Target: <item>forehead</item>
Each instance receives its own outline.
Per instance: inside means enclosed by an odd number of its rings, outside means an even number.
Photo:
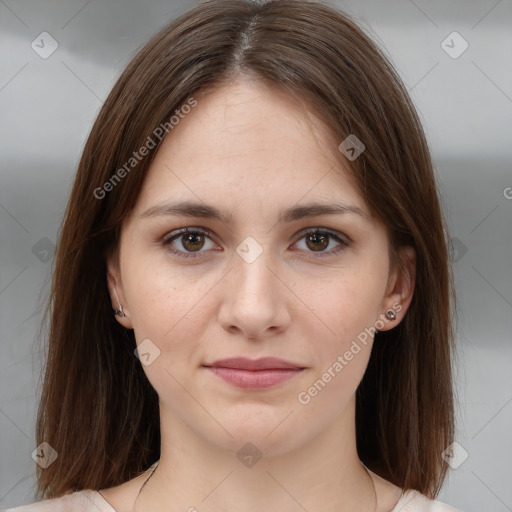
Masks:
[[[286,207],[300,201],[337,200],[356,205],[369,214],[364,202],[347,172],[333,154],[337,149],[324,124],[312,112],[308,113],[299,102],[280,89],[259,83],[239,81],[196,95],[197,105],[186,114],[163,141],[146,177],[136,208],[139,212],[157,202],[188,199],[212,203],[212,196],[231,209],[241,206],[268,209],[279,203]]]
[[[198,98],[198,105],[171,136],[165,141],[176,147],[178,142],[182,143],[197,144],[196,155],[200,156],[202,152],[226,158],[249,155],[256,157],[258,152],[263,155],[272,154],[275,158],[284,157],[295,160],[307,153],[313,157],[327,159],[333,148],[328,131],[323,124],[312,112],[308,112],[308,106],[278,87],[259,82],[240,80],[202,92]]]

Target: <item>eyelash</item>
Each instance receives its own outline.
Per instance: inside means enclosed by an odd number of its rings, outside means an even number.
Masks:
[[[193,258],[200,257],[200,254],[206,251],[186,252],[177,250],[171,247],[171,243],[176,239],[185,234],[201,234],[205,235],[209,238],[211,238],[212,234],[209,230],[202,228],[197,228],[183,228],[165,235],[160,241],[161,244],[165,246],[167,251],[179,257],[188,258]],[[309,228],[301,233],[299,240],[296,243],[309,235],[314,234],[327,235],[341,244],[337,247],[325,252],[320,250],[315,257],[322,257],[326,255],[335,255],[344,250],[351,245],[352,241],[341,238],[337,233],[324,228]],[[313,253],[314,255],[314,251],[307,251]]]

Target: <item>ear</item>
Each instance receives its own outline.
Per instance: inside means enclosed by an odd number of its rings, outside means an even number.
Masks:
[[[382,304],[382,308],[377,327],[379,331],[390,330],[400,323],[409,307],[414,293],[416,277],[416,250],[411,246],[402,246],[398,248],[399,263],[389,277],[386,292]],[[395,311],[396,319],[390,319],[385,316],[386,311],[391,310]],[[384,325],[381,329],[382,323]]]
[[[111,303],[116,320],[124,327],[128,329],[133,329],[133,328],[128,305],[126,301],[121,278],[118,261],[116,256],[109,256],[107,259],[107,283],[111,301]],[[120,316],[114,313],[121,305],[124,316]]]

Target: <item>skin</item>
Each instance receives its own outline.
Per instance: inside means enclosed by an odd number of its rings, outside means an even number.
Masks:
[[[390,268],[386,227],[371,217],[364,200],[332,152],[337,151],[322,122],[277,88],[241,79],[197,96],[198,104],[164,140],[151,166],[133,211],[123,224],[118,252],[108,260],[108,282],[114,310],[118,307],[116,292],[126,317],[116,317],[125,328],[134,330],[138,345],[148,338],[161,354],[143,369],[159,396],[162,439],[160,465],[137,499],[135,511],[182,511],[186,510],[254,512],[264,510],[297,511],[390,511],[400,497],[400,489],[365,469],[357,455],[355,433],[355,392],[365,372],[373,341],[372,337],[336,376],[304,406],[297,399],[299,392],[308,390],[349,348],[359,333],[374,325],[390,307],[396,310],[397,319],[378,326],[379,331],[393,328],[403,319],[412,298],[416,263],[413,247],[399,249],[409,271],[402,275]],[[293,378],[270,389],[250,392],[226,383],[201,365],[236,355],[254,359],[270,355],[298,363],[306,369]],[[140,216],[155,205],[184,199],[215,206],[230,216],[230,222],[179,215]],[[283,209],[311,202],[341,201],[359,207],[366,217],[348,213],[324,215],[279,223]],[[119,512],[133,510],[134,501],[148,472],[120,486],[99,491]],[[182,234],[169,245],[187,255],[187,249],[198,256],[186,258],[173,254],[158,240],[182,227],[208,229],[211,233],[187,245]],[[304,228],[329,228],[351,244],[345,247],[333,237],[308,243]],[[249,236],[256,240],[263,252],[249,264],[235,250]],[[235,455],[249,441],[264,455],[249,469]]]

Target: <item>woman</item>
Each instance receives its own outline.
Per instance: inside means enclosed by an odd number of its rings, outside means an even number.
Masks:
[[[216,0],[198,6],[164,28],[140,51],[118,80],[101,111],[84,148],[60,236],[50,306],[51,321],[48,360],[37,425],[38,445],[42,445],[38,477],[39,503],[13,509],[20,512],[69,511],[322,511],[455,511],[436,499],[448,469],[442,454],[453,441],[453,405],[451,373],[453,289],[444,224],[429,151],[417,114],[399,77],[378,48],[348,16],[318,2],[287,0],[267,2]]]

